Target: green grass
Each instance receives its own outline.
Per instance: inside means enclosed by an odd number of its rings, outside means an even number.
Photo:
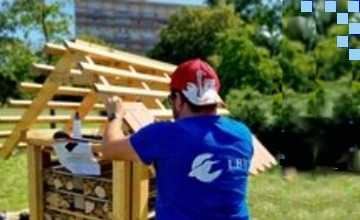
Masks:
[[[281,178],[279,169],[274,169],[250,179],[248,202],[249,202],[250,210],[254,220],[319,220],[355,220],[360,219],[360,191],[359,176],[341,173],[324,175],[318,175],[314,177],[309,174],[301,174],[294,180],[290,182],[284,182]],[[27,173],[26,156],[25,151],[17,154],[8,160],[0,160],[0,176],[3,177],[0,183],[0,210],[21,210],[27,207]]]
[[[14,211],[21,210],[27,207],[27,200],[28,196],[27,191],[27,162],[26,151],[23,150],[15,153],[10,159],[6,160],[0,159],[0,211],[5,210],[10,211]]]
[[[360,219],[360,179],[358,175],[341,173],[330,173],[326,175],[319,174],[314,176],[308,173],[299,174],[297,178],[290,182],[281,181],[279,168],[264,174],[251,178],[249,189],[249,206],[254,220],[265,220],[269,219],[280,220],[300,220],[304,219],[315,220],[351,220]]]
[[[281,178],[280,169],[277,168],[257,176],[250,179],[248,201],[251,213],[254,220],[355,220],[360,219],[360,176],[341,173],[311,176],[310,174],[301,174],[294,180],[290,182],[284,182]],[[27,164],[25,151],[17,153],[8,160],[0,160],[0,211],[5,210],[10,211],[21,210],[27,207]],[[6,109],[0,109],[0,115],[20,115],[21,111],[14,111]],[[8,128],[8,125],[0,124],[0,130]]]

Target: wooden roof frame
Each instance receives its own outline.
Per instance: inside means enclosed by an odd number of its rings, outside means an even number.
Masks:
[[[71,115],[57,116],[41,116],[42,111],[47,108],[64,109],[71,109],[78,112],[82,120],[86,122],[93,122],[106,123],[106,118],[102,116],[92,116],[88,114],[93,110],[104,110],[103,95],[113,94],[121,96],[126,103],[142,102],[156,120],[172,120],[172,111],[166,108],[162,101],[167,97],[171,73],[175,70],[177,66],[148,58],[78,40],[74,41],[65,41],[64,45],[46,44],[44,51],[49,54],[61,56],[55,66],[37,63],[33,65],[33,69],[40,74],[48,76],[43,84],[24,82],[20,83],[19,88],[23,91],[36,93],[34,100],[13,100],[9,101],[11,108],[24,108],[25,110],[22,116],[14,116],[0,117],[0,123],[16,123],[11,131],[1,133],[0,138],[6,138],[1,149],[2,157],[6,159],[10,157],[13,150],[23,139],[27,135],[31,134],[30,130],[36,122],[64,122],[64,131],[71,131],[72,119]],[[255,158],[252,164],[251,173],[255,174],[275,165],[276,161],[255,138]],[[52,100],[58,94],[84,97],[81,102],[66,102]],[[218,114],[226,115],[230,112],[225,108],[218,108]]]

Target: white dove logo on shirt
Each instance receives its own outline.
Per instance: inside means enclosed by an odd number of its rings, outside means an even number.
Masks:
[[[202,182],[206,182],[208,183],[213,181],[218,178],[221,174],[223,170],[219,170],[212,172],[211,171],[213,165],[219,162],[220,161],[216,161],[208,160],[213,157],[213,154],[209,153],[205,153],[197,156],[194,160],[192,164],[191,170],[188,175],[190,177],[194,177],[200,181]]]

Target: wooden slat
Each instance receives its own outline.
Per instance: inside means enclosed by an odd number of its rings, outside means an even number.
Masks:
[[[65,46],[61,45],[59,45],[51,43],[47,43],[45,46],[44,51],[45,53],[53,55],[63,55],[66,51],[66,50]]]
[[[164,77],[156,76],[147,74],[137,73],[132,72],[121,69],[117,69],[117,68],[95,65],[87,63],[82,62],[81,61],[80,66],[83,70],[84,73],[89,73],[93,74],[102,75],[106,77],[120,77],[130,79],[134,79],[147,82],[151,82],[162,83],[168,85],[170,82],[170,80]]]
[[[127,87],[115,86],[106,86],[99,84],[95,84],[95,87],[96,91],[101,92],[99,93],[118,95],[124,95],[137,96],[144,97],[161,98],[165,98],[168,96],[168,92],[164,91],[160,91],[156,90],[150,91],[143,89],[131,88]]]
[[[145,100],[143,101],[146,105],[149,108],[153,108],[166,109],[165,107],[159,99],[151,99],[149,100]],[[138,84],[146,90],[151,91],[151,89],[147,83],[142,81]],[[134,75],[138,74],[135,69],[131,66],[129,66],[129,68]],[[169,82],[170,83],[169,79],[165,79],[168,81],[166,85],[168,87]]]
[[[26,143],[30,146],[45,146],[51,148],[54,142],[53,138],[53,134],[59,129],[30,129],[26,134],[22,141]],[[98,130],[99,129],[82,129],[82,134],[93,135],[101,135]],[[94,152],[100,152],[101,148],[102,147],[99,147],[100,143],[96,142],[92,142],[91,145]]]
[[[54,101],[50,101],[47,103],[47,107],[49,108],[64,109],[75,109],[79,107],[81,103],[77,102],[70,102]],[[15,100],[11,99],[9,102],[9,106],[13,108],[26,108],[31,105],[32,101],[30,100]],[[100,110],[104,109],[104,104],[97,104],[99,103],[95,104],[93,109],[95,110],[96,109]]]
[[[11,133],[11,131],[0,131],[0,138],[8,137]]]
[[[100,50],[91,44],[87,43],[82,44],[66,41],[65,44],[68,50],[75,52],[80,52],[90,56],[93,58],[106,60],[110,62],[112,61],[117,62],[126,63],[132,65],[136,68],[140,67],[141,68],[151,69],[152,71],[156,71],[160,73],[171,73],[175,70],[176,66],[170,65],[166,63],[161,62],[140,56],[138,56],[124,52],[116,51],[112,49],[106,50]]]
[[[88,94],[91,90],[86,88],[77,88],[65,86],[59,86],[57,90],[54,90],[55,93],[59,95],[81,96],[84,96]],[[38,93],[43,89],[43,85],[41,84],[25,82],[21,82],[23,83],[20,83],[19,89],[24,92],[31,93]]]
[[[5,142],[2,151],[2,155],[5,159],[9,157],[13,149],[19,141],[22,132],[28,128],[32,123],[36,121],[37,116],[41,114],[42,110],[46,107],[48,101],[52,99],[56,92],[58,88],[63,82],[67,80],[70,75],[70,71],[73,67],[79,57],[76,57],[69,53],[65,53],[62,57],[58,62],[55,69],[49,76],[44,83],[38,95],[34,100],[32,104],[24,113],[21,120],[15,127],[12,131],[12,133],[9,137]]]
[[[79,107],[81,103],[73,102],[52,101],[51,100],[48,104],[48,108],[65,109],[73,109],[73,110]],[[171,119],[172,117],[172,111],[169,109],[149,109],[149,110],[154,117],[162,119]],[[10,100],[9,103],[12,108],[26,108],[30,106],[32,101],[30,100]],[[94,105],[94,109],[103,110],[105,109],[105,105],[103,104],[98,103]],[[217,110],[219,115],[228,115],[229,111],[226,109],[219,109]],[[124,102],[124,105],[126,105],[130,102]]]
[[[165,70],[162,72],[168,73],[166,74],[171,73],[175,70],[176,66],[172,64],[153,59],[144,56],[136,55],[136,54],[123,51],[96,44],[95,44],[78,39],[74,40],[77,44],[81,44],[85,46],[90,47],[96,50],[102,51],[106,51],[110,52],[119,57],[125,59],[125,60],[121,61],[130,65],[133,64],[127,60],[129,60],[133,61],[136,66],[140,66],[138,64],[144,66],[144,64],[149,64],[149,66],[145,66],[146,68],[153,69],[157,70],[157,68],[160,68]]]
[[[71,75],[69,78],[69,82],[75,85],[90,85],[94,83],[95,81],[95,77],[92,75],[87,75],[83,74],[81,70],[75,69],[73,69],[70,71]],[[33,64],[33,67],[38,73],[47,75],[51,73],[55,68],[54,66],[43,64]]]
[[[35,117],[34,123],[35,122],[39,123],[56,122],[65,122],[69,120],[72,120],[72,116],[64,115],[58,115],[54,116],[41,116]],[[16,123],[21,122],[23,118],[20,116],[1,116],[0,119],[0,123]],[[83,121],[86,122],[102,122],[107,120],[107,118],[102,116],[86,116]]]
[[[34,63],[33,66],[34,71],[38,72],[39,73],[48,75],[49,74],[55,69],[55,66],[44,64],[38,63]],[[73,69],[69,72],[73,75],[80,75],[82,72],[80,70],[76,69]]]
[[[96,92],[93,90],[91,90],[85,97],[82,101],[80,105],[76,110],[78,113],[80,117],[80,120],[83,120],[86,115],[91,111],[97,102],[99,97],[98,96],[97,92]],[[64,127],[64,131],[68,132],[72,130],[73,120],[69,120],[65,125]],[[97,79],[95,80],[102,82],[102,83],[107,85],[109,84],[107,80],[102,76],[98,76],[96,77]],[[92,59],[88,56],[86,56],[85,59],[88,62],[93,65],[94,65],[94,63]]]

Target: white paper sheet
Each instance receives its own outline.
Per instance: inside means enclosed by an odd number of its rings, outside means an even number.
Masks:
[[[101,175],[100,166],[93,153],[91,146],[89,142],[76,142],[77,145],[70,151],[65,146],[70,143],[67,141],[63,141],[54,143],[53,147],[56,154],[61,165],[62,165],[74,174],[81,175]]]

